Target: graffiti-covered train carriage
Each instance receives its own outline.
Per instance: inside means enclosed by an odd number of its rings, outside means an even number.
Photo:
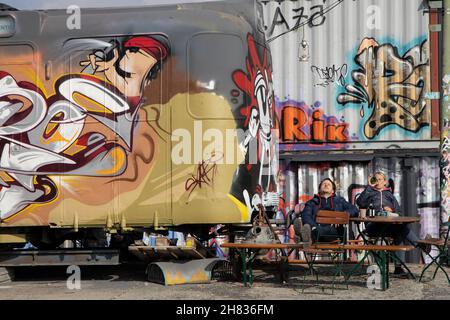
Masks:
[[[143,230],[175,228],[200,236],[217,224],[248,224],[260,205],[273,206],[276,201],[276,138],[272,131],[276,127],[270,53],[265,42],[260,4],[253,1],[220,2],[151,7],[107,9],[82,9],[78,19],[64,10],[32,11],[4,11],[1,16],[0,62],[0,236],[3,248],[28,242],[38,248],[55,248],[65,240],[96,239],[101,246],[106,233],[142,235]]]

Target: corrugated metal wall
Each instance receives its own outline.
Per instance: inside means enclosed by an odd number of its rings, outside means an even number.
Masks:
[[[292,0],[288,1],[262,1],[266,34],[272,52],[274,89],[276,98],[277,114],[281,121],[283,142],[280,146],[280,150],[331,149],[380,149],[392,145],[407,146],[416,148],[437,147],[439,143],[425,145],[419,141],[431,140],[431,103],[425,97],[430,85],[428,32],[428,15],[423,13],[422,0],[368,0],[348,1],[326,0]],[[313,116],[321,122],[314,129],[312,121]],[[305,61],[299,61],[299,55],[306,55]],[[304,39],[305,49],[298,45]]]
[[[285,170],[287,203],[291,208],[297,203],[305,202],[318,192],[318,185],[321,180],[328,177],[333,179],[337,186],[337,194],[353,202],[354,197],[366,187],[368,175],[378,170],[383,171],[394,183],[394,194],[401,206],[405,206],[406,197],[413,197],[416,201],[416,208],[413,213],[404,211],[404,215],[413,216],[420,215],[421,222],[412,227],[420,238],[424,238],[428,234],[434,237],[439,236],[440,199],[439,162],[437,157],[412,158],[412,165],[415,184],[410,186],[405,185],[406,170],[403,158],[391,157],[393,158],[377,158],[369,162],[329,162],[311,163],[291,162]],[[413,257],[409,257],[409,261],[420,262],[417,254]]]

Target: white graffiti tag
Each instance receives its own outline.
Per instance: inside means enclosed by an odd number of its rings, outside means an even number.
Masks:
[[[79,77],[65,76],[59,79],[56,86],[57,94],[51,99],[45,99],[40,93],[18,85],[13,76],[6,75],[0,81],[0,219],[7,219],[31,204],[51,201],[57,194],[56,185],[47,175],[115,176],[121,174],[126,168],[126,149],[117,143],[109,141],[103,134],[86,129],[86,117],[91,117],[121,137],[127,148],[131,149],[133,121],[136,111],[132,115],[130,106],[124,98],[98,83],[97,78],[88,76]],[[86,103],[81,102],[80,97],[95,104],[98,110],[91,110]],[[54,102],[48,105],[49,100]]]

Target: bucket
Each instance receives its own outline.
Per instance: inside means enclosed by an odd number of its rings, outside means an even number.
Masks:
[[[227,248],[222,248],[222,245],[229,242],[229,237],[226,235],[220,235],[212,239],[212,245],[215,246],[216,252],[216,256],[219,257],[227,257],[229,253],[229,249]]]

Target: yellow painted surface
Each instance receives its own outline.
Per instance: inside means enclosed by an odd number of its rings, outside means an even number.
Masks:
[[[0,234],[0,243],[26,243],[26,235],[24,234]]]

